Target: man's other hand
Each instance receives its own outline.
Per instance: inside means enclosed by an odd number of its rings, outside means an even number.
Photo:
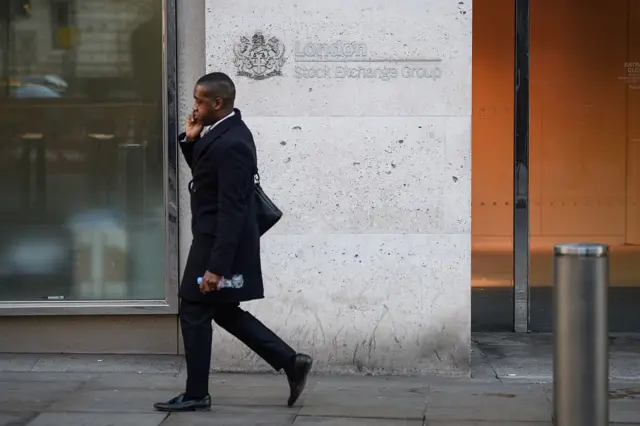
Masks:
[[[200,287],[200,291],[204,294],[219,290],[219,285],[221,281],[221,277],[211,272],[207,271],[203,277],[201,286]]]

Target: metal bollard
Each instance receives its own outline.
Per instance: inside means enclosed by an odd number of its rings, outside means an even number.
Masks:
[[[554,396],[553,401],[554,426],[609,426],[609,405],[608,318],[609,250],[607,245],[597,244],[563,244],[555,246],[554,255],[554,325],[555,329],[554,358]]]

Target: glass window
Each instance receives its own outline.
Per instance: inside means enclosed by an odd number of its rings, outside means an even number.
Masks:
[[[164,237],[162,0],[5,0],[0,3],[0,218],[0,301],[95,300],[165,300],[165,247]]]
[[[531,3],[531,96],[530,163],[531,265],[530,275],[531,297],[531,330],[536,331],[552,330],[553,245],[567,242],[593,242],[609,244],[611,248],[611,263],[609,297],[610,331],[640,331],[640,317],[637,306],[640,297],[640,116],[640,2],[623,0],[595,1],[571,0],[536,0]]]
[[[514,4],[512,0],[475,0],[473,16],[473,72],[472,158],[472,331],[511,331],[513,327],[513,204],[514,146],[513,137],[514,108],[514,48]]]

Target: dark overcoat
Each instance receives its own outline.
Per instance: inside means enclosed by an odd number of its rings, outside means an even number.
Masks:
[[[252,134],[244,122],[239,109],[234,109],[234,115],[225,119],[196,141],[179,143],[184,157],[192,172],[192,178],[189,185],[193,238],[180,288],[180,297],[193,302],[234,303],[263,298],[264,294],[260,256],[260,237],[256,216],[254,189],[254,177],[257,170],[256,149]],[[205,295],[200,292],[197,281],[207,270],[228,279],[235,275],[242,275],[244,283],[241,288],[222,289]],[[184,141],[184,133],[178,139]]]

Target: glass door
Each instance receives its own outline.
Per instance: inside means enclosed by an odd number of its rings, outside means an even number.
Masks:
[[[552,249],[555,244],[565,242],[594,242],[610,244],[611,249],[611,279],[609,292],[610,331],[640,331],[640,317],[637,313],[637,302],[640,298],[640,4],[634,0],[537,0],[531,2],[530,163],[530,331],[548,331],[552,330],[551,291],[553,282]]]
[[[472,331],[513,331],[513,178],[514,140],[513,136],[514,114],[514,53],[513,0],[475,0],[473,15],[473,48],[472,85],[473,89],[472,140]]]

